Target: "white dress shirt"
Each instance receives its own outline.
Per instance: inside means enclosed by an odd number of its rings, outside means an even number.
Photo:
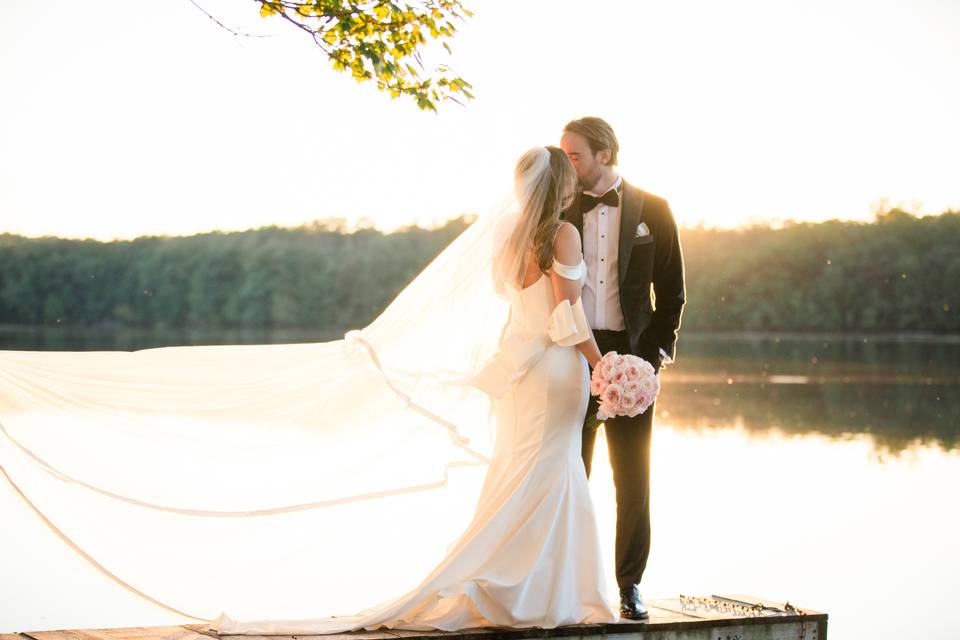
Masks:
[[[585,312],[592,328],[618,331],[626,329],[619,300],[618,255],[619,251],[620,219],[621,208],[599,203],[595,208],[583,213],[583,249],[584,259],[587,265],[587,278],[582,295]],[[623,180],[619,175],[611,188],[620,188]],[[587,194],[598,196],[603,195],[586,191]]]
[[[583,254],[587,269],[587,275],[582,294],[583,307],[590,326],[594,329],[621,331],[626,329],[619,298],[619,246],[621,207],[599,203],[596,207],[583,213]],[[622,177],[618,175],[611,188],[620,191],[622,204]],[[664,365],[673,361],[661,347],[660,353]],[[585,191],[584,193],[598,197],[604,194]]]

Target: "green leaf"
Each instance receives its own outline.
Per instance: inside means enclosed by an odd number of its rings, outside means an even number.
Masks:
[[[442,64],[423,79],[422,49],[428,42],[428,37],[439,41],[450,56],[454,53],[447,40],[457,31],[454,22],[472,14],[459,0],[424,0],[415,4],[376,0],[360,3],[354,0],[259,0],[263,16],[279,14],[312,36],[329,58],[332,66],[337,72],[347,72],[359,82],[374,81],[376,88],[394,98],[404,95],[410,96],[420,109],[436,111],[436,104],[460,95],[472,100],[473,96],[467,89],[472,86],[461,78],[449,79],[449,69]]]

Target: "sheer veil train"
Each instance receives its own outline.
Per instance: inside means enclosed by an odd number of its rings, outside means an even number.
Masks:
[[[209,620],[225,609],[242,618],[294,618],[355,612],[409,588],[431,568],[470,520],[494,438],[489,396],[466,382],[495,351],[508,311],[507,301],[498,295],[490,274],[495,232],[516,208],[507,204],[481,215],[395,298],[369,326],[326,343],[169,347],[128,351],[54,352],[0,350],[0,469],[8,487],[26,507],[22,525],[50,531],[100,574],[130,592],[172,613],[158,621]],[[104,610],[100,627],[132,622],[124,611]]]
[[[470,520],[489,457],[494,436],[490,397],[468,382],[496,350],[510,307],[494,283],[492,257],[506,239],[503,230],[516,223],[516,204],[506,204],[480,216],[396,297],[387,309],[368,326],[329,343],[171,347],[125,352],[0,352],[0,472],[32,516],[24,525],[51,532],[104,577],[159,608],[157,621],[212,620],[221,610],[246,619],[315,617],[355,612],[409,589],[431,568]],[[131,622],[127,611],[103,610],[100,627]],[[132,597],[130,610],[143,610]]]

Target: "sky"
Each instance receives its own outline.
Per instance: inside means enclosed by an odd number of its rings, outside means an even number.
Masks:
[[[722,226],[836,218],[868,220],[881,200],[926,214],[960,206],[960,2],[949,0],[674,1],[465,0],[475,16],[463,23],[452,44],[452,56],[432,50],[428,58],[449,64],[472,84],[477,98],[463,107],[448,103],[432,114],[333,71],[322,52],[300,32],[278,18],[261,18],[253,0],[195,0],[227,26],[265,37],[239,38],[219,27],[188,0],[143,3],[114,0],[3,0],[0,11],[0,233],[103,239],[297,225],[317,219],[339,218],[388,230],[412,223],[427,225],[494,207],[511,189],[514,162],[531,145],[558,144],[563,124],[580,115],[600,115],[613,125],[621,144],[619,171],[630,182],[667,199],[680,225]]]

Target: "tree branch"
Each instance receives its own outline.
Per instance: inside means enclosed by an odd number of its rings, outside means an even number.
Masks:
[[[242,32],[240,32],[225,25],[204,9],[194,0],[189,0],[194,6],[223,29],[238,37],[251,37],[260,38],[269,37],[269,34],[253,34]]]

